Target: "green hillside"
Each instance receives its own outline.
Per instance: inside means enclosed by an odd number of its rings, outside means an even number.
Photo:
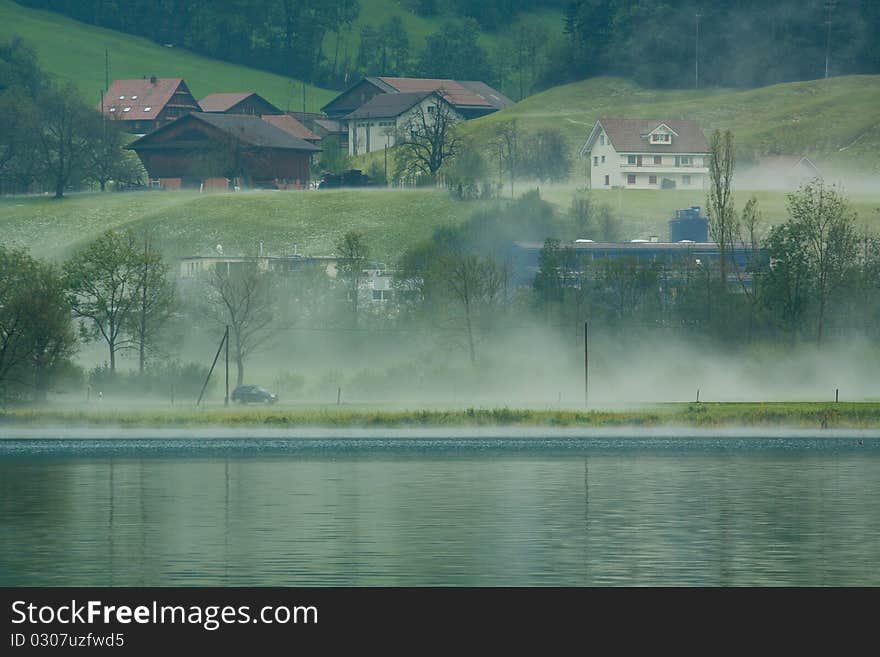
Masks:
[[[455,202],[442,191],[370,191],[256,192],[201,195],[189,192],[95,193],[73,195],[61,201],[40,197],[0,198],[0,244],[26,247],[37,257],[59,260],[66,258],[74,249],[110,228],[152,229],[159,248],[170,258],[188,255],[210,255],[218,243],[230,254],[256,253],[262,240],[266,250],[273,255],[292,254],[295,246],[300,254],[325,255],[333,253],[335,241],[349,229],[364,232],[374,259],[393,261],[409,246],[430,236],[437,224],[462,222],[474,209],[474,203]]]
[[[166,48],[141,38],[80,23],[55,13],[24,8],[9,0],[0,0],[0,39],[18,35],[36,49],[42,67],[57,78],[75,83],[86,99],[98,102],[104,83],[105,48],[110,50],[110,79],[137,78],[153,74],[162,77],[183,77],[197,98],[220,91],[255,91],[282,108],[302,109],[302,83],[282,76],[211,59],[176,48]],[[335,96],[336,92],[307,85],[306,99],[308,111],[316,111]]]
[[[361,7],[358,19],[354,22],[350,31],[343,31],[340,35],[340,57],[344,57],[347,53],[352,60],[356,57],[361,29],[367,25],[377,28],[384,24],[393,16],[398,16],[401,20],[409,38],[411,53],[418,53],[424,47],[427,37],[438,29],[447,18],[442,16],[424,17],[413,13],[407,6],[406,0],[360,0]],[[563,16],[560,11],[543,10],[534,12],[523,12],[520,19],[544,25],[551,34],[561,36],[563,28]],[[489,51],[496,47],[500,38],[504,33],[503,29],[498,32],[482,32],[479,41],[481,46]],[[334,53],[336,46],[336,34],[328,34],[324,42],[324,53]]]
[[[752,157],[763,154],[805,154],[821,165],[848,165],[862,173],[880,173],[880,76],[843,76],[823,80],[789,83],[748,90],[713,89],[701,90],[649,90],[619,78],[596,78],[554,88],[530,97],[505,110],[467,124],[466,132],[476,137],[487,134],[499,122],[516,118],[525,132],[544,127],[562,129],[574,151],[584,143],[596,119],[603,117],[693,119],[707,132],[717,128],[733,130],[740,156]]]

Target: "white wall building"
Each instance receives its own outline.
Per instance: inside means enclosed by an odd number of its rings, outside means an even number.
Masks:
[[[636,189],[703,189],[708,183],[708,157],[710,149],[704,134],[696,122],[680,120],[630,119],[600,119],[596,123],[588,139],[580,151],[580,156],[590,159],[591,189],[631,188]]]
[[[349,156],[353,156],[393,147],[397,142],[397,136],[412,124],[420,125],[422,113],[430,125],[439,111],[449,112],[455,123],[463,120],[463,116],[458,112],[437,92],[410,93],[379,94],[362,105],[355,111],[341,119],[348,127]]]

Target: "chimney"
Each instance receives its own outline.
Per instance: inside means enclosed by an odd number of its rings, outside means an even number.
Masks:
[[[157,80],[156,76],[155,75],[151,75],[150,79],[150,83],[154,85],[156,84]]]

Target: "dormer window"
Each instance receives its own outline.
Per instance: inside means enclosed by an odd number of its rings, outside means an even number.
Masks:
[[[671,142],[671,135],[667,133],[652,133],[650,141],[653,144],[667,144]]]

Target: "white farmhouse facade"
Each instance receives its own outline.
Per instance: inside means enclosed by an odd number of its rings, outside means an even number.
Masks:
[[[682,120],[598,119],[588,139],[581,149],[580,155],[589,159],[592,189],[628,188],[637,189],[702,189],[708,184],[708,157],[710,149],[704,134],[695,122]]]
[[[348,133],[349,155],[353,156],[382,150],[395,146],[399,135],[403,134],[413,126],[421,126],[421,117],[424,116],[426,124],[432,125],[439,112],[448,112],[455,123],[461,121],[465,118],[456,110],[436,91],[407,93],[379,94],[362,105],[356,110],[340,120],[347,124]]]

